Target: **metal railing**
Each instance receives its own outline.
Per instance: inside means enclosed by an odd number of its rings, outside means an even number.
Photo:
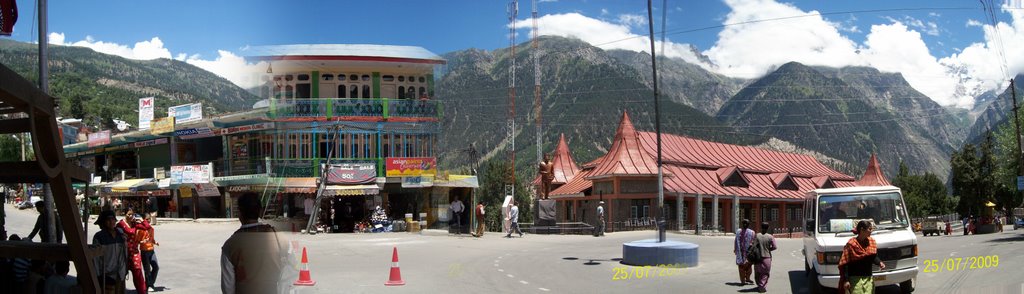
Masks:
[[[387,119],[392,117],[413,118],[440,118],[441,111],[440,102],[433,100],[393,99],[387,98],[299,98],[297,99],[278,99],[272,101],[269,112],[271,118],[320,118],[355,117],[379,117]]]

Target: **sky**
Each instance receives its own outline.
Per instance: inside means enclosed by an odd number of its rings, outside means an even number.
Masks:
[[[665,56],[683,59],[729,77],[756,78],[789,61],[826,66],[870,66],[886,72],[900,72],[913,87],[942,105],[969,108],[974,105],[974,97],[988,90],[1001,91],[1011,76],[1024,71],[1024,50],[1011,50],[1024,47],[1024,11],[1021,0],[994,0],[995,26],[980,2],[967,0],[847,1],[707,0],[706,1],[654,1],[655,31],[660,33],[663,22],[666,30]],[[508,1],[478,0],[423,1],[407,0],[383,1],[322,1],[304,0],[282,1],[179,1],[115,0],[107,1],[50,1],[49,43],[89,47],[98,51],[135,59],[172,58],[187,62],[222,76],[244,87],[253,86],[244,71],[264,66],[243,59],[249,46],[265,45],[323,43],[409,45],[420,46],[438,54],[470,48],[490,50],[509,46]],[[577,38],[604,49],[649,50],[646,1],[594,0],[538,0],[539,33]],[[21,0],[21,16],[12,38],[23,41],[35,41],[32,2]],[[516,43],[529,41],[531,1],[519,3]]]

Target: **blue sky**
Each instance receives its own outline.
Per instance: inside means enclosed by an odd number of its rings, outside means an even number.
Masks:
[[[998,10],[1001,38],[986,37],[984,29],[991,29],[979,2],[962,0],[844,1],[709,0],[705,1],[667,1],[669,42],[665,54],[699,64],[701,55],[712,61],[701,66],[728,76],[756,78],[779,64],[792,60],[815,65],[838,66],[858,65],[875,67],[885,71],[903,73],[913,86],[942,104],[968,107],[979,92],[999,88],[1005,76],[1024,70],[1024,52],[1000,50],[993,44],[1002,43],[1005,49],[1024,44],[1024,19],[1024,10]],[[255,45],[314,43],[361,43],[421,46],[438,54],[469,48],[494,49],[508,46],[507,1],[454,0],[450,1],[265,1],[137,1],[117,0],[109,1],[50,1],[50,29],[57,44],[91,47],[95,50],[137,59],[172,58],[186,61],[243,84],[232,71],[245,66],[244,47]],[[607,49],[645,50],[649,46],[641,35],[646,33],[646,1],[596,0],[541,0],[539,4],[542,34],[575,37]],[[12,38],[23,41],[34,41],[32,15],[34,2],[20,0],[21,16]],[[519,4],[519,20],[528,20],[532,3],[525,1]],[[662,1],[655,1],[655,30],[661,30]],[[992,57],[1004,51],[1006,70],[993,70],[1002,59]],[[529,29],[522,29],[517,42],[527,41]],[[777,18],[789,19],[739,24],[734,23]],[[949,68],[959,68],[961,73],[949,73]]]

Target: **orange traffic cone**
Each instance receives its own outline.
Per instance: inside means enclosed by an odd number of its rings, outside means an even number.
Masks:
[[[394,247],[393,251],[392,266],[390,272],[389,281],[385,282],[385,286],[398,286],[403,285],[406,283],[402,280],[399,266],[398,259],[397,247]]]
[[[305,246],[303,247],[301,263],[301,267],[298,280],[295,281],[293,285],[300,286],[311,286],[317,283],[311,279],[309,270],[308,265],[308,260]]]

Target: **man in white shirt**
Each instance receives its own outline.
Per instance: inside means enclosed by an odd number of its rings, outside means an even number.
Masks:
[[[597,213],[598,221],[597,228],[595,234],[595,236],[604,236],[605,225],[605,221],[604,208],[603,209],[604,202],[600,201],[597,208]]]
[[[453,213],[452,223],[453,228],[455,228],[455,234],[457,235],[461,233],[461,214],[464,210],[464,206],[460,199],[457,198],[451,203],[450,208]]]
[[[524,234],[520,231],[518,223],[518,218],[519,210],[514,199],[510,204],[511,206],[508,219],[511,224],[508,234],[507,233],[506,238],[511,238],[513,231],[519,234],[520,238]]]

